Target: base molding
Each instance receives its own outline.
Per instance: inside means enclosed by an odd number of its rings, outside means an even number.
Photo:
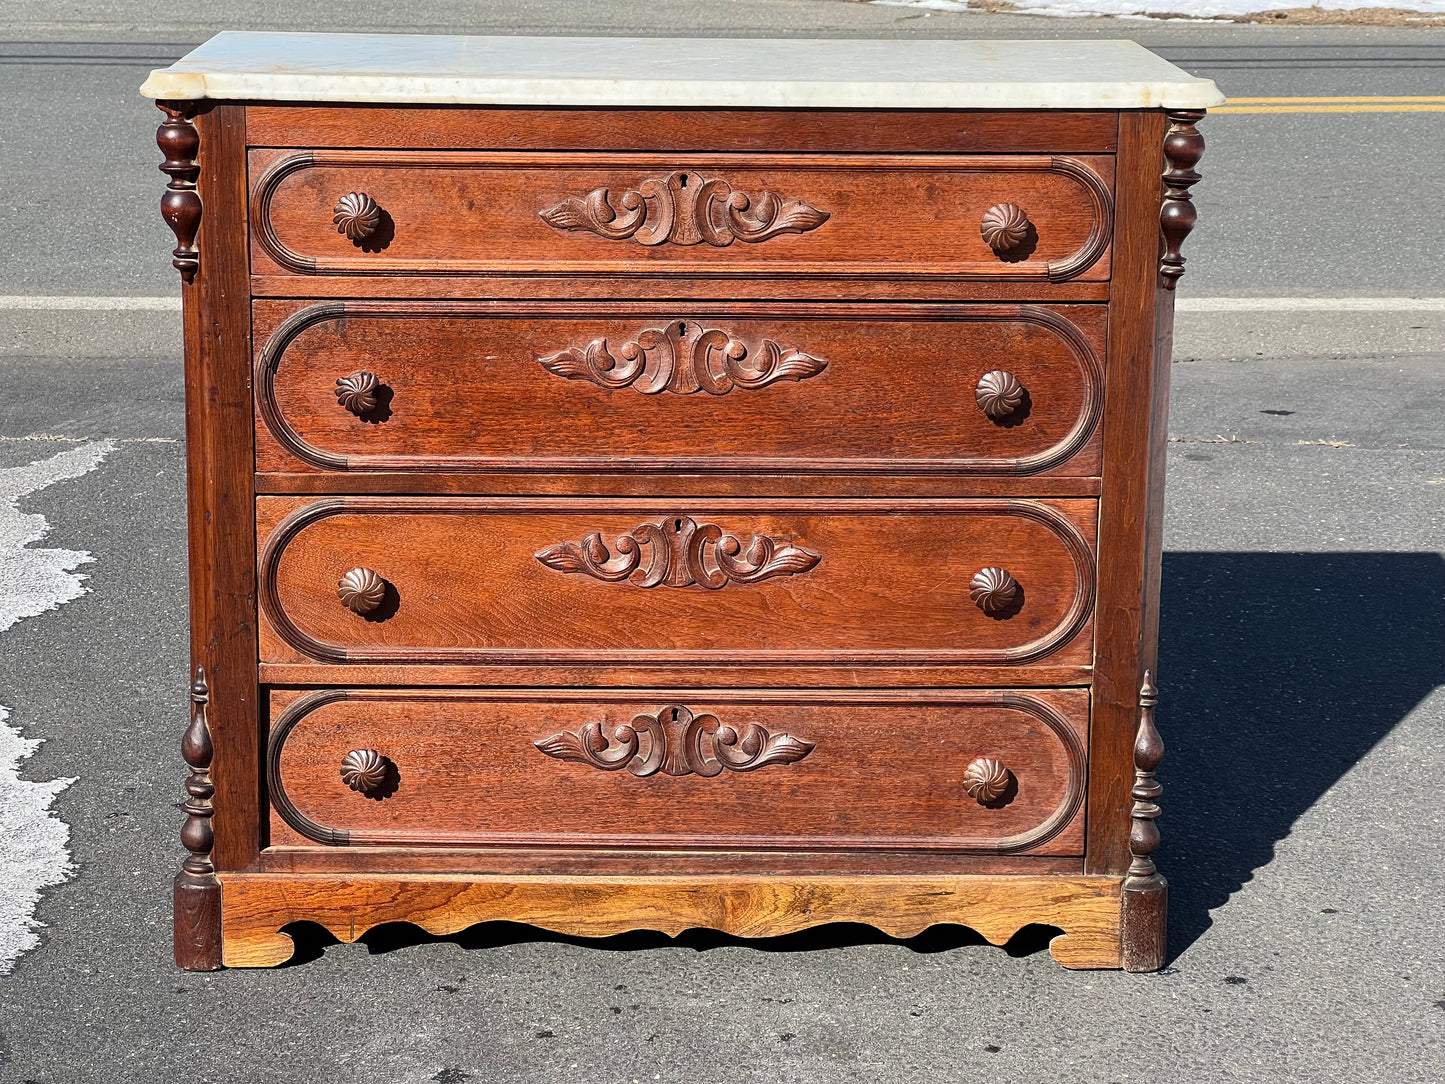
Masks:
[[[1097,876],[911,876],[758,878],[754,877],[494,877],[470,875],[343,875],[221,873],[222,959],[228,967],[265,967],[285,963],[296,945],[280,928],[295,921],[316,921],[342,942],[352,942],[374,926],[407,921],[434,935],[447,936],[484,921],[518,921],[568,935],[599,937],[645,928],[673,936],[690,928],[708,928],[743,937],[775,936],[833,922],[865,923],[896,937],[911,937],[938,923],[968,926],[998,946],[1024,926],[1039,922],[1065,931],[1050,943],[1052,958],[1067,968],[1119,968],[1122,964],[1122,877]]]

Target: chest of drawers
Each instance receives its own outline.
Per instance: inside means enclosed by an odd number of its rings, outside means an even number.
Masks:
[[[966,924],[998,944],[1032,922],[1059,928],[1051,952],[1064,966],[1156,969],[1163,963],[1166,884],[1153,865],[1162,747],[1152,718],[1165,425],[1173,298],[1203,144],[1195,126],[1219,93],[1130,43],[671,41],[224,34],[146,83],[166,115],[158,134],[185,312],[193,674],[183,867],[175,886],[176,962],[191,969],[279,964],[293,952],[286,924],[310,919],[349,941],[382,922],[411,921],[437,934],[500,918],[582,935],[708,927],[753,937],[846,920],[907,936],[940,921]]]

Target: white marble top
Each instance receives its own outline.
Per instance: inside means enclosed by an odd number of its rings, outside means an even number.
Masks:
[[[151,98],[564,106],[1042,109],[1208,108],[1225,102],[1212,80],[1194,77],[1128,40],[923,40],[511,37],[223,32],[167,68],[153,71],[140,91]]]

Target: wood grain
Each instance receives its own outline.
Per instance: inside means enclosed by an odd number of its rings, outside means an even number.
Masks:
[[[254,546],[254,457],[247,264],[242,240],[247,231],[244,166],[244,111],[240,106],[219,105],[199,110],[194,121],[200,136],[198,189],[205,206],[204,225],[198,237],[200,267],[193,283],[182,286],[185,363],[191,669],[204,665],[210,686],[209,724],[214,744],[214,864],[221,870],[246,868],[254,859],[259,845],[258,780],[262,715],[258,696]]]
[[[403,471],[321,471],[313,468],[259,473],[254,480],[258,495],[369,495],[398,494],[552,496],[568,494],[581,496],[720,497],[743,493],[755,497],[882,497],[894,494],[904,497],[1073,497],[1098,496],[1101,487],[1098,477],[1078,477],[1057,473],[1024,476],[958,475],[824,475],[783,473],[763,475],[656,473],[639,471],[542,474],[487,472],[450,473]],[[263,428],[257,442],[268,439]]]
[[[1109,283],[1077,280],[1055,283],[1040,280],[880,278],[852,280],[829,277],[791,277],[783,279],[760,276],[721,279],[671,274],[665,269],[635,268],[627,273],[589,275],[580,277],[509,275],[474,276],[434,274],[400,277],[359,274],[316,275],[300,280],[294,275],[259,266],[250,283],[253,297],[361,299],[520,298],[570,301],[584,299],[633,301],[642,296],[657,304],[678,300],[717,301],[720,294],[729,299],[776,300],[782,296],[796,303],[846,301],[910,301],[1024,303],[1108,302]]]
[[[1116,145],[1117,115],[1109,112],[969,112],[934,110],[761,110],[618,108],[595,109],[366,106],[335,107],[262,103],[247,106],[247,124],[251,145],[277,147],[513,150],[787,152],[1113,153]]]
[[[353,873],[456,873],[492,875],[607,876],[710,875],[791,876],[825,874],[856,877],[889,874],[964,876],[1081,875],[1082,861],[1078,856],[1046,857],[1033,854],[995,856],[909,851],[665,851],[615,850],[562,847],[347,847],[319,846],[282,825],[253,868],[255,872],[348,874]]]
[[[469,498],[342,498],[318,502],[259,498],[264,661],[288,661],[277,639],[316,661],[680,665],[966,665],[974,663],[1088,662],[1093,648],[1087,626],[1093,603],[1095,502],[1089,501],[866,502],[782,504],[761,501],[647,505],[637,502],[547,503]],[[556,571],[536,556],[559,543],[598,533],[609,545],[641,524],[683,515],[718,523],[729,533],[791,539],[822,557],[808,572],[724,589],[649,589]],[[1007,568],[1023,587],[1023,605],[1008,615],[984,615],[969,595],[973,574],[990,564]],[[357,565],[377,571],[393,588],[390,603],[362,619],[336,598],[339,577]]]
[[[1155,668],[1157,655],[1157,589],[1163,505],[1163,465],[1166,446],[1170,345],[1167,334],[1172,308],[1172,292],[1160,290],[1157,270],[1161,241],[1158,228],[1165,119],[1161,112],[1121,113],[1119,216],[1107,362],[1103,491],[1100,505],[1099,590],[1094,708],[1091,720],[1090,820],[1086,872],[1104,874],[1124,873],[1130,862],[1128,842],[1138,693],[1146,669]]]
[[[678,471],[760,475],[795,473],[950,475],[1097,473],[1100,461],[1097,425],[1102,408],[1105,309],[1101,306],[874,305],[698,304],[667,310],[639,303],[415,302],[256,302],[258,470],[525,472],[549,477],[629,470],[664,476]],[[625,346],[650,328],[682,328],[688,337],[713,328],[752,347],[770,341],[818,360],[806,378],[717,392],[638,394],[636,382],[616,389],[556,374],[543,362],[573,347],[610,350],[608,372],[618,371]],[[1006,365],[1028,395],[1020,409],[994,420],[974,403],[979,378]],[[374,374],[384,401],[358,415],[337,403],[337,381],[359,370]],[[721,345],[680,359],[717,368]],[[675,356],[664,340],[646,358],[655,369]]]
[[[273,838],[283,823],[309,841],[355,846],[555,846],[601,849],[857,851],[1081,854],[1088,696],[1084,689],[1043,692],[968,691],[921,696],[835,693],[811,697],[675,690],[664,698],[576,691],[567,697],[499,690],[319,690],[273,708],[268,784],[273,806]],[[671,703],[740,731],[754,723],[812,745],[797,762],[714,776],[629,773],[551,759],[536,746],[552,735],[598,723],[602,737],[616,744],[618,730]],[[394,765],[395,775],[385,794],[361,795],[344,785],[338,766],[352,749],[374,749]],[[979,756],[998,757],[1013,778],[1002,799],[983,806],[968,796],[966,771]]]
[[[284,963],[294,952],[294,942],[279,929],[292,921],[314,921],[348,944],[375,926],[394,921],[408,921],[437,936],[449,936],[481,921],[515,920],[574,936],[602,937],[640,928],[672,935],[701,926],[744,937],[776,936],[832,922],[862,922],[895,937],[911,937],[940,922],[967,925],[997,946],[1031,922],[1054,926],[1064,931],[1049,946],[1055,960],[1069,968],[1119,968],[1119,878],[1046,876],[1008,878],[885,876],[849,879],[824,877],[762,879],[742,877],[612,878],[492,878],[457,876],[331,876],[266,874],[223,875],[224,961],[230,967],[265,967]]]
[[[520,154],[455,151],[251,151],[253,270],[262,274],[584,276],[658,273],[710,278],[742,276],[852,278],[1004,278],[1058,281],[1109,278],[1108,244],[1112,231],[1112,157],[1093,156],[769,156],[689,155],[686,159],[645,154]],[[830,215],[824,224],[805,233],[786,232],[755,244],[644,245],[550,225],[543,212],[604,189],[620,211],[624,192],[673,175],[711,178],[752,196],[754,211],[766,204],[762,192],[811,205]],[[979,232],[985,211],[999,202],[1015,202],[1027,209],[1036,231],[1029,245],[1000,257]],[[356,243],[337,232],[333,219],[338,198],[361,191],[379,203],[387,223],[376,236]]]

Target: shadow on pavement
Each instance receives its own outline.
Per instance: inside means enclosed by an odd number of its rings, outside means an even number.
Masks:
[[[1166,745],[1160,867],[1170,880],[1170,956],[1177,956],[1210,928],[1210,910],[1221,906],[1274,856],[1275,846],[1312,805],[1445,678],[1445,558],[1435,553],[1174,553],[1164,554],[1157,721]]]
[[[1445,678],[1445,559],[1438,554],[1176,552],[1164,554],[1158,720],[1166,745],[1160,866],[1170,880],[1170,958],[1175,958],[1209,930],[1211,909],[1220,907],[1274,856],[1275,845],[1322,795]],[[672,945],[703,951],[730,945],[766,952],[806,952],[869,944],[899,944],[924,954],[986,943],[970,929],[940,925],[905,941],[859,924],[833,924],[774,938],[746,939],[706,930],[690,930],[675,938],[644,930],[597,939],[567,936],[512,923],[494,921],[443,939],[404,923],[378,927],[361,938],[373,954],[444,940],[475,950],[528,942],[564,943],[612,951],[641,951]],[[319,926],[302,922],[288,929],[298,943],[293,965],[317,958],[335,940]],[[1034,924],[1019,931],[1006,947],[1013,956],[1041,953],[1058,930]]]

